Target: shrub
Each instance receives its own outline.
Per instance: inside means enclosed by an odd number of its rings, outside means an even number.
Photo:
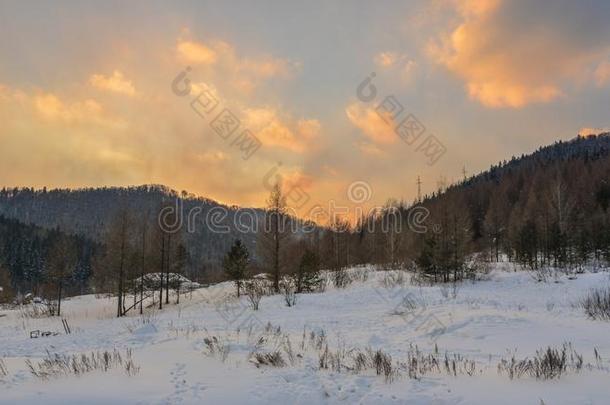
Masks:
[[[593,319],[600,320],[610,320],[610,288],[606,288],[604,289],[599,289],[591,290],[588,296],[581,300],[580,305],[588,316]]]
[[[264,280],[253,279],[249,281],[244,284],[244,290],[249,302],[252,309],[257,311],[259,308],[260,302],[262,298],[265,294],[266,288]]]
[[[250,361],[258,368],[263,365],[271,366],[276,367],[284,367],[286,364],[280,352],[278,351],[271,352],[256,352],[251,354]]]
[[[347,270],[343,268],[336,270],[333,273],[333,282],[335,287],[338,288],[344,288],[351,284],[353,280],[352,279],[349,274]]]
[[[507,374],[510,379],[523,377],[525,375],[538,379],[545,380],[559,378],[569,369],[576,371],[580,371],[583,366],[583,357],[573,350],[570,344],[565,344],[559,349],[550,347],[536,351],[536,355],[532,359],[526,358],[522,360],[516,360],[513,354],[510,360],[502,359],[498,366],[498,372]]]
[[[288,307],[296,306],[296,299],[297,301],[295,283],[290,279],[284,279],[280,284],[280,290],[284,297],[285,302]]]
[[[204,338],[204,343],[208,351],[208,355],[214,357],[218,357],[224,363],[228,357],[230,350],[230,346],[220,339],[213,335],[210,339],[209,337]]]
[[[390,355],[385,353],[381,350],[377,350],[373,355],[373,364],[376,370],[376,375],[384,375],[386,382],[392,382],[396,374],[396,372],[392,365],[392,359]]]
[[[319,291],[322,282],[319,271],[319,258],[315,253],[307,249],[306,249],[297,268],[296,279],[296,293],[311,292]]]
[[[388,270],[383,273],[383,277],[381,281],[381,285],[386,288],[390,289],[395,287],[404,286],[406,282],[405,271],[401,270]]]

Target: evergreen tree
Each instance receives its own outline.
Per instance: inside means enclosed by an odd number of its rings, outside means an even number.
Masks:
[[[315,291],[318,286],[320,285],[321,281],[319,273],[319,259],[316,254],[308,249],[306,249],[301,258],[296,276],[296,292],[298,293]]]
[[[240,297],[242,283],[246,277],[247,273],[247,269],[249,262],[249,253],[246,247],[242,243],[238,238],[227,253],[223,261],[223,269],[228,279],[234,281],[237,291],[237,296]]]

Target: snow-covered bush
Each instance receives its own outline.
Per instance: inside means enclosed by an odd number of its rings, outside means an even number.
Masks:
[[[256,279],[245,282],[244,287],[244,291],[250,305],[253,310],[258,310],[262,298],[266,292],[266,283],[264,280]]]
[[[353,280],[347,269],[343,268],[336,270],[332,272],[332,277],[334,286],[337,288],[344,288],[346,287],[353,282]]]
[[[206,347],[208,355],[214,357],[218,358],[224,363],[228,357],[230,350],[230,346],[223,340],[216,337],[217,336],[212,336],[211,338],[209,337],[204,338],[204,343]]]
[[[383,272],[383,276],[381,280],[381,285],[386,288],[391,288],[404,286],[407,282],[406,272],[403,270],[389,270]]]
[[[262,365],[266,365],[276,367],[285,367],[286,363],[283,358],[281,352],[277,351],[271,352],[263,352],[265,353],[257,352],[251,354],[250,361],[258,368],[262,366]]]
[[[280,290],[284,298],[286,306],[291,307],[295,306],[297,301],[296,292],[296,287],[294,281],[289,278],[281,281],[280,284]]]

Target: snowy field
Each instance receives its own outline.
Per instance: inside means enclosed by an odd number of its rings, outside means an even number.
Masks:
[[[75,297],[61,304],[72,333],[66,334],[60,318],[32,318],[25,309],[0,311],[0,358],[8,373],[0,373],[0,403],[5,404],[111,404],[247,403],[310,404],[314,403],[503,404],[607,404],[610,400],[610,322],[591,320],[575,305],[592,288],[610,285],[608,272],[578,274],[574,280],[564,276],[546,283],[536,282],[528,272],[514,272],[508,267],[495,269],[484,281],[458,283],[457,288],[411,285],[408,275],[362,268],[349,271],[355,280],[343,290],[329,286],[324,293],[298,295],[296,306],[287,308],[282,295],[263,297],[258,311],[251,310],[245,297],[237,301],[232,284],[226,283],[199,289],[182,297],[179,305],[171,304],[159,312],[149,308],[144,316],[135,314],[116,320],[115,299],[91,296]],[[532,358],[536,351],[550,346],[559,348],[565,343],[571,344],[572,350],[582,356],[582,367],[569,367],[560,378],[544,380],[525,375],[511,379],[506,372],[497,371],[501,360]],[[76,374],[62,371],[44,378],[33,375],[26,360],[39,372],[44,357],[93,353],[116,350],[122,359],[107,370],[97,369]],[[391,357],[392,371],[377,370],[370,360],[375,350]],[[59,332],[50,336],[30,339],[32,330]],[[277,351],[276,366],[259,363]],[[417,360],[421,369],[409,369],[409,363]],[[130,348],[133,362],[127,367]]]

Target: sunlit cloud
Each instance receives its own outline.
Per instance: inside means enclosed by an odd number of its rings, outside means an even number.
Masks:
[[[188,41],[179,41],[177,45],[177,52],[180,59],[188,64],[201,64],[205,65],[214,64],[217,60],[217,52],[208,46],[200,42]]]
[[[206,65],[215,68],[215,73],[237,90],[250,95],[263,81],[274,79],[288,79],[293,77],[300,67],[300,63],[266,54],[253,56],[246,56],[240,55],[232,44],[222,40],[214,40],[204,43],[193,39],[189,40],[180,39],[177,44],[177,51],[179,62],[196,65]]]
[[[610,131],[610,127],[601,128],[589,127],[582,127],[577,133],[581,136],[585,136],[598,135],[604,133],[609,133]]]
[[[102,74],[94,74],[90,77],[89,82],[92,86],[102,90],[123,94],[129,96],[135,96],[136,92],[135,88],[131,81],[125,78],[122,72],[114,69],[112,76],[106,76]]]
[[[389,116],[382,117],[377,111],[372,108],[366,108],[358,103],[355,103],[348,106],[345,111],[349,120],[353,125],[361,130],[363,134],[376,144],[391,144],[396,142],[397,137],[392,128],[393,128],[392,118]]]
[[[359,144],[358,142],[358,147],[363,154],[366,155],[374,157],[380,157],[385,155],[385,152],[378,147],[378,146],[373,143],[367,142],[360,142]]]
[[[395,66],[399,61],[403,57],[394,52],[387,51],[381,52],[374,56],[374,60],[375,64],[380,67],[384,67],[387,68]]]
[[[264,146],[276,147],[298,153],[305,153],[315,148],[321,128],[320,122],[315,119],[304,119],[294,120],[289,117],[281,118],[279,113],[275,109],[266,107],[260,108],[248,108],[243,111],[245,126],[255,133]]]
[[[120,118],[112,117],[105,112],[101,104],[96,100],[89,98],[83,100],[69,101],[64,101],[58,96],[52,93],[40,92],[31,95],[24,92],[13,93],[23,101],[30,104],[39,117],[49,122],[61,123],[67,125],[97,125],[105,127],[109,127],[122,128],[126,127],[126,122]]]
[[[314,183],[314,178],[304,173],[299,169],[294,169],[282,175],[283,185],[286,191],[292,189],[290,188],[298,187],[306,191],[311,190]]]
[[[469,97],[488,107],[496,108],[505,107],[520,108],[532,103],[543,103],[553,101],[565,95],[565,82],[582,82],[590,65],[597,62],[609,45],[596,36],[583,34],[579,25],[567,25],[564,18],[553,19],[556,13],[576,19],[584,17],[576,4],[563,8],[559,5],[549,4],[546,8],[534,3],[493,0],[461,0],[451,2],[460,21],[455,28],[433,40],[428,46],[428,52],[435,62],[443,65],[464,81]],[[603,70],[600,79],[605,80]]]

